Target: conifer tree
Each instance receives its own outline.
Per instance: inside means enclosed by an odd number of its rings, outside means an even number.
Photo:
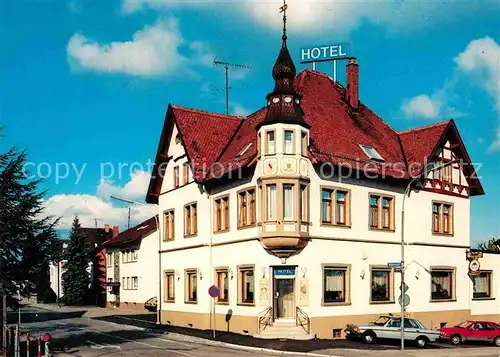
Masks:
[[[65,270],[62,276],[62,284],[65,301],[67,305],[83,305],[88,294],[90,282],[88,270],[90,260],[85,245],[85,240],[86,236],[80,224],[78,217],[75,216],[69,238],[68,246],[64,254],[64,258],[66,261],[64,265]]]

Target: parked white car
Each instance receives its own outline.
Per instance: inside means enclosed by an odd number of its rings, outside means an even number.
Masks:
[[[373,342],[376,338],[389,339],[401,339],[401,317],[389,316],[381,316],[374,321],[366,324],[357,325],[347,324],[344,330],[347,338],[361,338],[362,341],[368,344]],[[440,332],[436,330],[428,329],[417,319],[409,318],[404,318],[404,325],[405,331],[404,336],[405,340],[411,341],[415,341],[418,347],[422,348],[431,342],[435,342],[440,336]]]

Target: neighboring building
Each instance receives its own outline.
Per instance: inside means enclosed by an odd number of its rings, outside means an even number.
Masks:
[[[144,303],[148,300],[157,296],[160,277],[158,271],[158,237],[156,217],[152,217],[138,225],[123,232],[118,235],[104,244],[106,251],[106,272],[108,289],[107,290],[107,301],[109,306],[144,309]]]
[[[95,305],[104,307],[106,304],[106,286],[105,249],[102,248],[102,244],[106,241],[118,235],[119,231],[118,225],[112,228],[106,224],[104,228],[87,228],[83,227],[82,231],[86,234],[85,247],[90,254],[91,259],[87,269],[91,281],[89,288],[95,296]],[[60,299],[63,295],[62,280],[62,275],[66,269],[65,265],[67,261],[62,259],[57,262],[53,262],[49,264],[49,268],[50,284],[51,288]],[[58,255],[62,258],[67,247],[67,241],[60,240],[59,245],[59,251]]]
[[[265,107],[246,117],[217,114],[169,105],[156,157],[156,161],[146,201],[157,205],[160,216],[162,286],[159,300],[161,323],[203,329],[213,328],[240,333],[259,334],[268,320],[293,329],[297,321],[320,338],[340,337],[345,324],[369,320],[379,314],[399,313],[400,274],[387,263],[400,261],[403,193],[411,178],[420,175],[427,162],[445,163],[462,160],[425,176],[421,184],[416,182],[405,201],[406,279],[410,301],[407,311],[430,327],[437,327],[444,322],[452,324],[471,317],[471,308],[483,318],[500,319],[500,311],[495,301],[472,301],[472,286],[465,254],[470,247],[470,199],[484,193],[453,120],[401,132],[396,131],[359,100],[358,63],[351,57],[347,66],[347,89],[321,73],[306,69],[297,75],[284,37],[283,44],[272,73],[275,84]],[[136,265],[147,259],[152,285],[156,278],[157,244],[148,255],[140,251]],[[213,299],[207,293],[213,283],[221,288],[221,294],[215,301],[215,322],[211,315]],[[487,261],[493,276],[500,276],[500,265]],[[122,273],[122,264],[119,277],[145,276],[139,270]],[[491,296],[500,297],[498,283],[491,292]],[[139,290],[145,284],[138,279]]]

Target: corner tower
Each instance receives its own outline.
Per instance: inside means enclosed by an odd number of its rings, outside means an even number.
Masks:
[[[295,91],[293,83],[296,75],[296,69],[287,47],[286,22],[286,14],[287,4],[282,6],[283,18],[283,25],[282,45],[272,73],[275,83],[273,91],[267,95],[267,111],[265,119],[257,126],[258,134],[258,141],[260,149],[259,163],[261,176],[258,181],[259,183],[261,222],[259,238],[262,244],[269,253],[285,259],[303,249],[309,240],[309,184],[308,171],[310,164],[307,155],[309,143],[309,125],[304,121],[301,106],[302,96]]]

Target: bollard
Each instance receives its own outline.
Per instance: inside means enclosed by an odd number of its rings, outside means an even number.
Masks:
[[[19,326],[16,326],[15,337],[15,352],[14,356],[16,357],[20,357],[20,346],[21,342],[20,331]]]
[[[27,357],[30,357],[30,335],[28,332],[26,335],[26,347]]]
[[[38,337],[37,342],[38,351],[38,355],[36,356],[40,357],[42,356],[41,351],[41,339],[42,338]]]
[[[51,337],[49,333],[45,333],[43,339],[45,343],[45,351],[44,355],[47,357],[52,357],[52,352],[51,354],[50,349]]]

